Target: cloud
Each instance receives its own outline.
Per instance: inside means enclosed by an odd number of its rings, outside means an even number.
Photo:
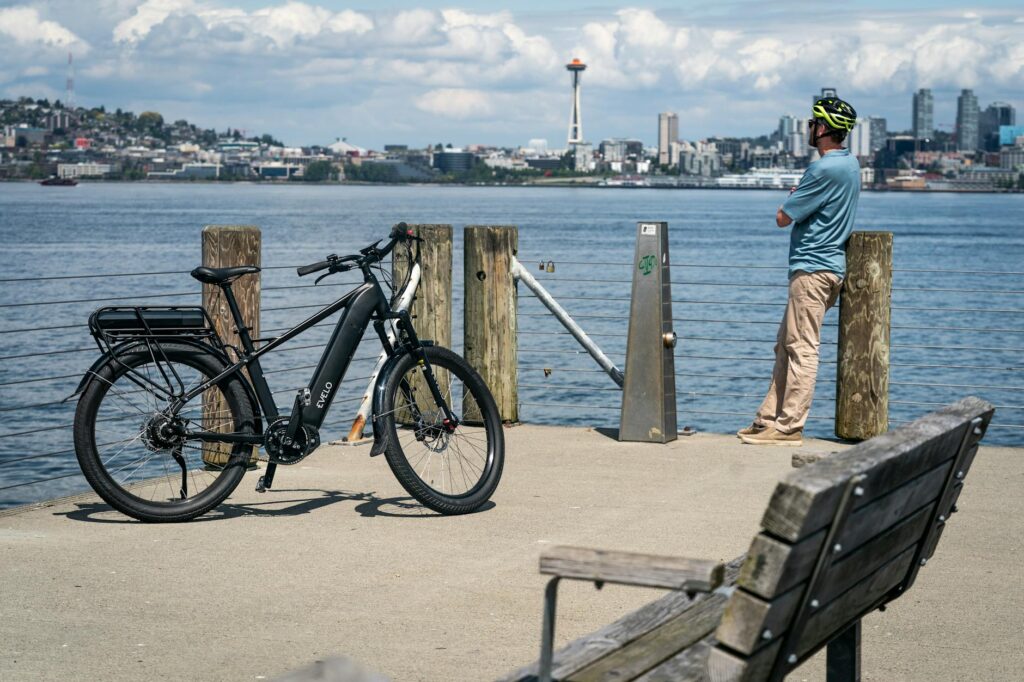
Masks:
[[[740,0],[727,21],[714,14],[628,7],[571,13],[556,7],[532,12],[451,9],[425,3],[400,10],[344,9],[341,0],[94,0],[84,12],[80,0],[12,0],[24,4],[0,10],[0,60],[6,89],[63,88],[64,51],[75,50],[79,101],[116,106],[168,107],[165,118],[187,115],[200,124],[255,128],[260,120],[268,120],[277,136],[297,143],[364,134],[389,138],[388,129],[434,138],[433,129],[495,141],[564,136],[569,108],[566,63],[575,56],[585,60],[583,103],[588,138],[630,134],[652,139],[657,111],[677,110],[685,133],[757,134],[773,128],[780,114],[798,112],[822,86],[834,86],[862,112],[893,116],[896,130],[909,118],[909,93],[922,86],[936,91],[936,120],[953,120],[942,108],[961,87],[974,87],[981,100],[1002,99],[1024,108],[1019,84],[1024,81],[1024,18],[1016,11],[948,9],[923,10],[840,8],[824,15]]]
[[[416,107],[423,111],[448,118],[461,119],[473,118],[492,115],[494,110],[488,94],[480,90],[457,89],[439,89],[426,92],[416,99]]]
[[[59,23],[42,19],[36,9],[28,6],[17,6],[0,10],[0,36],[4,36],[20,46],[43,46],[53,48],[67,48],[76,45],[82,52],[88,48],[83,41]]]
[[[191,0],[147,0],[137,7],[133,15],[117,24],[113,30],[113,40],[118,43],[132,43],[137,42],[149,34],[153,27],[160,24],[173,14],[194,11],[197,5]]]

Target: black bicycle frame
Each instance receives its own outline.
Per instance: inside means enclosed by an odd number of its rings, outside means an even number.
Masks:
[[[230,287],[224,286],[225,295],[237,326],[242,349],[239,361],[216,376],[190,390],[178,399],[182,405],[226,377],[246,368],[256,395],[268,423],[280,416],[260,363],[260,358],[340,310],[342,313],[328,342],[307,389],[309,401],[297,399],[290,431],[296,431],[299,424],[319,429],[356,350],[371,320],[382,320],[395,317],[388,308],[387,299],[377,282],[373,279],[359,286],[307,319],[257,350],[241,319],[241,315]],[[222,434],[212,433],[195,434],[201,441],[263,443],[263,435]],[[395,351],[388,342],[384,327],[380,323],[375,328],[389,356]],[[301,421],[295,419],[297,411],[301,413]]]

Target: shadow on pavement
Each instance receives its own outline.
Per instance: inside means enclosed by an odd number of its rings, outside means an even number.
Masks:
[[[247,516],[286,517],[312,513],[321,508],[338,503],[350,501],[357,502],[353,509],[363,517],[429,518],[443,516],[425,507],[410,497],[379,498],[372,492],[329,491],[304,489],[275,489],[267,492],[267,500],[255,503],[235,503],[227,502],[190,522],[207,522],[232,519]],[[67,512],[54,513],[76,521],[96,523],[141,523],[122,514],[104,502],[77,503],[77,509]],[[494,508],[495,504],[489,500],[477,513]],[[290,499],[283,499],[287,493]],[[283,496],[275,499],[276,495]]]

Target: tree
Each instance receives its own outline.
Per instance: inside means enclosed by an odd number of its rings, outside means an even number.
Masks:
[[[303,181],[314,182],[322,182],[332,180],[335,175],[334,169],[331,163],[327,161],[314,161],[309,164],[306,169],[303,176]]]
[[[137,122],[137,127],[140,131],[155,134],[161,130],[164,122],[162,116],[156,112],[146,111],[139,115]]]

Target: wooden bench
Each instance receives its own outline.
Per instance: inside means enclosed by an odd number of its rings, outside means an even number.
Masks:
[[[521,682],[539,680],[709,680],[713,682],[780,680],[827,644],[828,682],[852,682],[860,679],[860,619],[906,593],[932,554],[957,501],[981,439],[994,413],[993,407],[978,398],[967,399],[786,475],[776,488],[748,552],[727,565],[669,557],[557,547],[541,555],[540,572],[553,576],[546,587],[541,660],[502,679]],[[670,588],[673,592],[552,654],[557,584],[564,579]]]

